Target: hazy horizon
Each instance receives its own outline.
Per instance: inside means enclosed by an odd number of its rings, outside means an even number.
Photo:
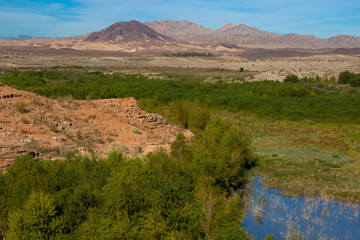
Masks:
[[[322,0],[316,1],[305,0],[300,2],[293,0],[258,0],[230,1],[208,0],[186,1],[174,0],[170,1],[160,0],[149,1],[139,0],[130,1],[103,0],[67,0],[49,1],[41,0],[37,1],[31,0],[27,1],[19,0],[8,1],[0,0],[0,37],[13,37],[19,35],[30,35],[34,37],[64,37],[80,35],[100,30],[107,27],[116,22],[135,20],[142,22],[149,22],[157,20],[187,20],[211,29],[218,29],[229,22],[236,25],[242,24],[262,30],[281,34],[292,33],[307,35],[314,35],[319,38],[327,38],[337,35],[349,35],[360,37],[360,6],[356,1],[352,0],[337,1],[331,0],[326,1]]]

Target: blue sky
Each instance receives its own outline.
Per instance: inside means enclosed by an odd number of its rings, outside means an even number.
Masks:
[[[360,5],[359,0],[221,0],[197,0],[193,1],[179,0],[61,0],[55,1],[51,0],[0,0],[0,37],[27,34],[37,37],[65,37],[83,34],[99,30],[119,21],[137,20],[141,22],[159,20],[188,20],[216,30],[226,23],[242,24],[277,33],[287,33],[310,34],[318,37],[325,38],[341,34],[345,34],[360,37]]]

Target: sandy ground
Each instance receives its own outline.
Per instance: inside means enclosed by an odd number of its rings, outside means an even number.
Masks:
[[[327,55],[315,56],[300,58],[281,58],[273,60],[239,61],[241,60],[231,57],[224,57],[213,60],[209,59],[164,58],[154,58],[143,64],[149,66],[176,67],[201,68],[222,68],[232,70],[239,70],[242,66],[246,71],[257,72],[252,80],[278,80],[282,81],[288,74],[296,74],[300,77],[309,76],[314,76],[318,75],[322,77],[326,75],[327,77],[338,76],[339,73],[345,70],[356,72],[360,72],[360,56]]]
[[[281,81],[289,74],[296,74],[300,77],[308,76],[309,77],[318,75],[324,77],[338,76],[339,73],[345,70],[356,72],[360,72],[360,55],[341,55],[337,54],[329,55],[319,55],[303,57],[281,57],[272,59],[260,60],[248,60],[243,58],[231,56],[226,56],[203,58],[161,57],[162,56],[127,55],[116,53],[87,52],[89,53],[75,56],[72,52],[59,54],[55,53],[45,53],[37,54],[26,52],[28,53],[0,53],[0,68],[35,67],[62,66],[70,66],[75,65],[87,67],[105,67],[109,69],[127,71],[132,69],[136,72],[141,71],[143,67],[147,69],[163,67],[178,68],[202,68],[203,70],[216,68],[237,71],[242,67],[247,71],[255,72],[254,77],[250,81],[265,80],[277,80]]]

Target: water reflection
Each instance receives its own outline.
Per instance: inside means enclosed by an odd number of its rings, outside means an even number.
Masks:
[[[291,198],[281,196],[281,191],[273,189],[264,189],[261,183],[261,177],[256,177],[254,181],[254,185],[251,192],[251,202],[247,208],[247,216],[244,220],[243,225],[250,234],[255,234],[257,239],[264,239],[269,232],[277,239],[288,239],[292,234],[296,233],[307,239],[360,239],[360,230],[359,205],[344,203],[323,199],[319,197],[313,198]]]

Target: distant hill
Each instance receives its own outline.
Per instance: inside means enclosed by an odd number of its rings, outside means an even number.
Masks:
[[[95,32],[89,34],[84,40],[86,42],[98,42],[117,43],[140,42],[170,43],[174,43],[177,41],[169,37],[161,34],[149,27],[144,24],[134,20],[127,22],[118,22],[102,30]]]
[[[226,24],[219,29],[214,32],[214,35],[221,35],[242,36],[261,37],[267,38],[268,37],[274,37],[279,35],[281,34],[277,34],[270,32],[266,31],[262,31],[256,28],[247,26],[248,25],[242,24],[238,25],[230,24]]]
[[[351,47],[353,48],[360,47],[360,38],[352,36],[346,35],[338,35],[324,40],[327,44],[331,46],[344,47],[348,48]]]
[[[353,48],[360,47],[360,38],[346,35],[335,36],[327,39],[321,39],[311,35],[301,35],[292,33],[288,34],[278,34],[271,32],[262,30],[242,24],[238,25],[231,24],[227,24],[216,30],[206,28],[198,24],[187,21],[171,21],[162,21],[146,22],[145,24],[158,32],[181,41],[186,41],[190,43],[197,44],[222,45],[220,44],[241,45],[255,45],[270,46],[293,47],[326,48]]]
[[[166,21],[161,21],[145,22],[144,24],[147,26],[164,35],[172,37],[181,36],[186,36],[199,35],[210,34],[216,30],[214,30],[208,29],[198,24],[194,23],[185,20],[181,21],[170,20]]]

